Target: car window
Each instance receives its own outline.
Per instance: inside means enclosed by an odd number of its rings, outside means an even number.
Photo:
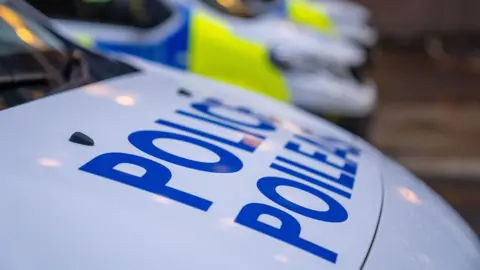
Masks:
[[[276,3],[277,5],[277,0],[201,0],[206,4],[215,9],[223,13],[229,14],[234,16],[246,18],[254,18],[264,14],[270,12]]]
[[[107,58],[79,47],[69,42],[36,21],[24,11],[10,1],[0,0],[0,110],[9,108],[53,94],[61,92],[90,83],[137,71],[133,67]]]
[[[27,0],[27,2],[46,15],[52,18],[74,20],[104,23],[109,24],[132,26],[142,28],[152,28],[164,22],[173,15],[174,11],[167,3],[161,0],[99,0],[95,1],[87,0],[69,0],[57,1],[53,6],[49,1],[41,0]]]
[[[39,27],[4,3],[0,5],[0,55],[11,54],[17,52],[32,50],[32,48],[54,48],[58,50],[64,50],[62,43],[57,41],[49,32]]]

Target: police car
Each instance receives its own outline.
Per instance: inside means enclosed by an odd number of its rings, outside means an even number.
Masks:
[[[363,136],[368,135],[369,120],[376,106],[377,98],[377,90],[374,81],[356,72],[356,67],[363,64],[363,52],[352,48],[330,45],[321,50],[320,41],[312,36],[305,36],[291,27],[277,28],[277,34],[266,35],[274,32],[266,28],[256,33],[255,28],[262,29],[262,25],[243,27],[242,31],[219,18],[192,6],[178,5],[173,6],[165,1],[156,1],[155,10],[163,15],[155,17],[157,21],[147,27],[124,19],[118,21],[116,14],[126,13],[122,1],[110,1],[107,11],[91,12],[104,15],[90,17],[79,14],[78,9],[72,8],[72,0],[61,2],[54,6],[44,1],[28,0],[37,8],[55,19],[55,28],[72,38],[81,38],[84,44],[106,52],[117,51],[128,53],[186,71],[192,72],[268,95],[282,101],[290,102],[317,114],[324,116],[358,134]],[[259,38],[252,40],[239,33],[249,32]],[[91,5],[94,10],[98,7]]]
[[[2,217],[0,225],[0,269],[10,270],[197,269],[356,269],[374,270],[395,269],[477,270],[480,266],[480,247],[475,235],[454,210],[412,174],[357,137],[305,112],[262,96],[190,74],[183,73],[128,56],[115,60],[81,48],[49,30],[49,21],[20,1],[0,0],[0,37],[1,95],[4,108],[0,113],[0,146],[3,156],[0,163],[0,202]]]
[[[347,22],[341,19],[337,22],[332,15],[337,15],[338,12],[332,14],[320,4],[302,0],[172,0],[168,0],[175,3],[181,3],[201,9],[218,18],[223,20],[239,35],[268,44],[272,43],[289,44],[312,44],[312,46],[301,48],[305,51],[318,51],[323,52],[321,60],[326,61],[332,61],[342,66],[359,68],[370,62],[370,48],[375,46],[377,39],[375,31],[365,24]],[[366,49],[367,55],[361,50]]]
[[[331,38],[350,41],[363,47],[369,49],[373,48],[376,44],[378,38],[375,30],[370,24],[370,14],[367,9],[358,4],[342,1],[283,0],[173,0],[176,1],[185,1],[205,3],[207,7],[219,10],[227,14],[239,17],[254,19],[255,24],[261,24],[268,23],[274,24],[279,20],[288,20],[300,25],[303,32],[312,34],[316,32]],[[307,31],[311,29],[315,31]]]
[[[305,2],[310,2],[311,9],[312,9],[318,13],[317,17],[324,17],[328,21],[329,19],[339,35],[357,41],[362,44],[369,46],[373,46],[377,40],[377,34],[371,23],[371,13],[367,8],[358,3],[353,1],[337,0],[305,0]],[[301,2],[304,0],[289,0],[293,2]],[[322,30],[321,26],[316,28]],[[305,24],[310,24],[306,20]],[[314,26],[312,21],[312,26]]]
[[[302,32],[306,35],[318,35],[319,33],[325,38],[351,42],[366,52],[366,59],[363,69],[370,69],[373,64],[378,36],[376,30],[370,23],[370,12],[364,7],[355,3],[344,1],[329,0],[325,1],[291,0],[173,0],[176,1],[187,1],[200,3],[205,8],[211,11],[218,10],[231,16],[242,17],[243,20],[226,16],[226,19],[234,23],[238,23],[242,26],[250,24],[259,25],[267,25],[272,29],[277,29],[282,27],[276,26],[284,20],[288,20],[299,25],[297,30]]]

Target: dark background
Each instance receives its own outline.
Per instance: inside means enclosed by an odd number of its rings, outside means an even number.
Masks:
[[[451,203],[480,236],[480,39],[480,0],[357,0],[371,8],[373,15],[373,23],[381,34],[374,74],[380,89],[380,101],[372,131],[372,140],[375,145],[410,169]]]

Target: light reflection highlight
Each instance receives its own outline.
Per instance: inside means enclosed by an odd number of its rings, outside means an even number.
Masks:
[[[237,225],[234,220],[234,218],[230,217],[224,217],[219,220],[219,224],[223,229],[227,229],[236,227]]]
[[[218,0],[217,2],[221,5],[227,8],[231,8],[232,7],[236,4],[236,0]]]
[[[39,48],[43,48],[43,43],[39,40],[35,34],[28,29],[21,17],[17,15],[17,13],[4,5],[0,5],[0,16],[15,32],[20,39],[26,43],[34,47]]]
[[[98,84],[92,84],[88,85],[83,87],[83,88],[86,93],[93,96],[102,97],[112,97],[112,89],[104,85]]]
[[[280,126],[281,124],[281,127],[293,133],[297,134],[301,134],[303,131],[303,129],[293,123],[289,121],[281,121]]]
[[[115,99],[115,101],[119,104],[123,106],[131,106],[135,105],[135,101],[132,97],[128,96],[117,96]]]
[[[285,263],[289,262],[289,258],[287,256],[280,254],[278,254],[274,256],[274,259],[279,262],[284,263]]]
[[[262,143],[262,140],[258,139],[258,138],[248,135],[246,135],[242,141],[244,143],[249,146],[256,148]]]
[[[38,162],[41,166],[48,167],[58,167],[62,166],[62,163],[59,161],[55,159],[47,158],[40,158],[38,161]]]
[[[158,195],[155,195],[153,198],[154,201],[158,203],[168,205],[166,204],[171,204],[172,202],[172,200],[168,198]]]
[[[18,37],[23,41],[29,44],[37,44],[38,41],[32,33],[32,32],[27,29],[24,27],[19,27],[21,28],[17,28],[15,31]]]
[[[12,27],[15,28],[23,27],[23,21],[18,17],[14,11],[3,5],[0,5],[0,17]]]
[[[398,191],[402,196],[406,200],[411,203],[414,204],[418,205],[422,203],[422,202],[418,196],[411,190],[405,187],[400,187],[399,186]]]

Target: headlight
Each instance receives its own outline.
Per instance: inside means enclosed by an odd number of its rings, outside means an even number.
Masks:
[[[357,25],[337,24],[337,30],[340,36],[359,43],[360,44],[367,47],[373,47],[377,42],[378,38],[378,34],[374,29],[367,25]]]
[[[271,49],[269,55],[270,60],[276,67],[285,72],[292,73],[306,73],[327,74],[341,79],[352,80],[358,82],[364,82],[364,73],[362,69],[363,64],[352,64],[348,65],[343,63],[336,62],[321,56],[312,53],[293,50],[287,47],[279,46]]]
[[[283,71],[290,72],[314,72],[322,69],[322,61],[318,55],[311,54],[307,52],[298,51],[287,47],[282,46],[278,46],[270,49],[270,60],[275,66]]]

